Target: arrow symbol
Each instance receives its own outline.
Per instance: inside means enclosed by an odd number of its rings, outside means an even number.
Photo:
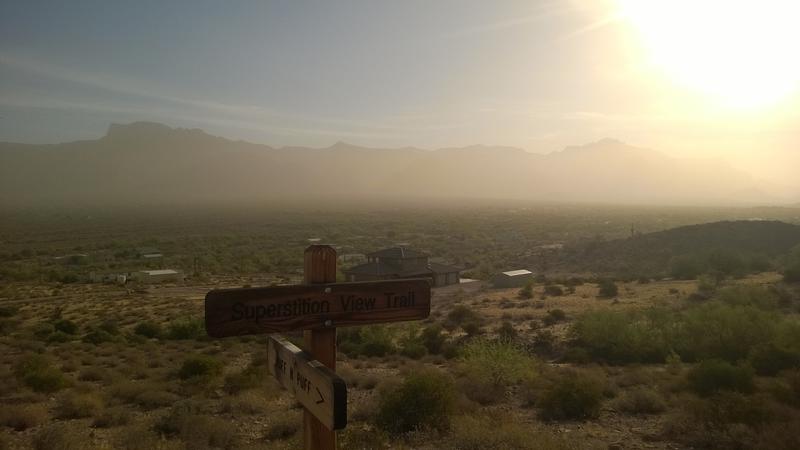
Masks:
[[[323,397],[319,388],[315,388],[319,396],[319,400],[316,401],[316,404],[324,403],[324,397]]]

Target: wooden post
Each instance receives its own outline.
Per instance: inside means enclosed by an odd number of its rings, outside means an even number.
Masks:
[[[311,245],[304,251],[304,281],[309,284],[330,283],[336,282],[336,270],[337,258],[336,251],[328,245]],[[304,330],[304,336],[305,350],[314,358],[335,372],[336,352],[336,327],[314,330]],[[304,410],[304,449],[309,450],[336,450],[336,435],[334,431],[327,428],[307,410]]]

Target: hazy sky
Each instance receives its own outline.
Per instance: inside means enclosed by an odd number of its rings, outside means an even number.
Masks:
[[[800,107],[797,91],[800,68],[796,55],[800,35],[787,19],[796,19],[798,10],[791,1],[728,2],[700,1],[648,2],[644,0],[321,2],[280,1],[96,1],[48,2],[7,0],[0,3],[0,141],[43,143],[99,137],[111,122],[158,121],[175,126],[203,128],[210,133],[274,145],[326,146],[339,140],[370,146],[417,146],[426,148],[484,143],[515,146],[542,153],[607,137],[684,156],[722,157],[761,173],[770,171],[786,179],[794,176],[793,163],[799,165]]]

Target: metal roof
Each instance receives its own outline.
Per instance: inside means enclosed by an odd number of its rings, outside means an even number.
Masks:
[[[511,277],[525,275],[532,274],[532,272],[528,270],[522,269],[518,270],[514,270],[510,271],[502,272],[502,274]]]
[[[161,269],[157,270],[145,270],[141,271],[141,272],[151,276],[160,275],[175,275],[179,273],[178,271],[171,269]]]

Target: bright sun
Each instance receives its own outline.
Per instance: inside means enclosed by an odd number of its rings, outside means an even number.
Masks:
[[[797,90],[800,77],[800,0],[616,0],[620,18],[635,28],[652,63],[675,82],[732,108],[753,109],[771,106],[786,98]]]

